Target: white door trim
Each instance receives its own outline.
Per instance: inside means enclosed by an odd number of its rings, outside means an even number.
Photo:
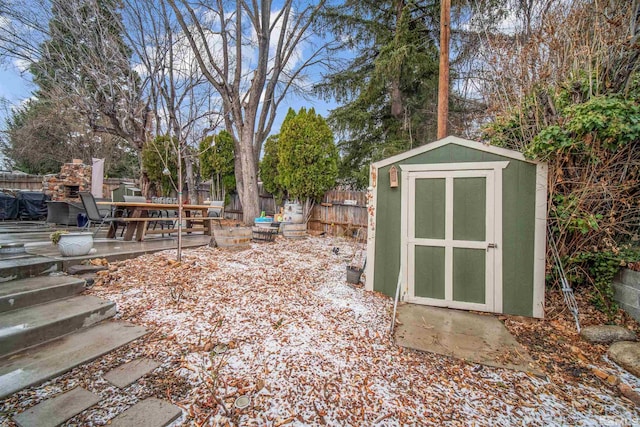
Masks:
[[[423,304],[436,305],[472,310],[502,312],[502,170],[508,166],[509,161],[502,162],[483,162],[448,164],[418,165],[400,165],[402,176],[401,198],[402,202],[401,217],[401,256],[403,292],[407,301]],[[485,304],[470,303],[453,301],[452,289],[453,253],[454,242],[453,237],[453,197],[445,197],[445,239],[423,239],[415,238],[415,180],[421,178],[445,178],[446,194],[453,195],[453,178],[462,177],[483,177],[487,179],[486,221],[487,239],[493,235],[493,242],[498,246],[487,253],[487,265],[485,281]],[[431,245],[445,247],[445,301],[419,297],[415,297],[415,284],[413,276],[416,244]],[[455,246],[479,249],[485,248],[486,242],[455,241]]]
[[[454,163],[421,164],[403,164],[399,165],[402,171],[413,172],[445,171],[479,170],[491,170],[504,169],[509,165],[510,161],[497,161],[493,162],[476,162]]]

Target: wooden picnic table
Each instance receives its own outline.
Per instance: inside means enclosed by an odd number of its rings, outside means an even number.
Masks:
[[[178,217],[149,217],[149,211],[176,211],[180,208],[178,204],[139,202],[96,202],[100,206],[104,206],[108,205],[116,209],[114,216],[119,218],[126,223],[126,226],[123,238],[126,241],[131,241],[135,232],[137,242],[144,239],[145,234],[155,234],[176,232],[177,228],[157,230],[147,230],[148,222],[161,221],[175,221]],[[221,217],[207,217],[207,211],[212,207],[209,205],[183,204],[182,206],[187,222],[187,228],[182,230],[189,232],[202,230],[207,235],[211,235],[211,221],[220,221]],[[116,224],[112,223],[107,235],[108,238],[115,238],[116,232]],[[193,223],[203,221],[203,228],[196,228],[192,227]],[[126,217],[122,216],[124,211],[129,212]]]

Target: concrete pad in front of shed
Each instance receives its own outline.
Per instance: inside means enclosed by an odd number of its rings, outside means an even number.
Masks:
[[[461,359],[471,362],[490,366],[528,372],[537,375],[543,375],[526,350],[515,339],[498,319],[492,315],[481,315],[459,310],[440,308],[414,304],[403,304],[398,306],[398,319],[400,323],[395,332],[396,343],[401,346]]]
[[[158,362],[145,358],[137,359],[124,364],[112,370],[103,376],[106,380],[120,388],[123,388],[134,382],[143,376],[157,368],[160,364]]]
[[[15,416],[13,419],[16,424],[22,427],[54,427],[59,425],[65,421],[99,402],[100,398],[99,396],[80,387],[77,387],[72,390],[42,402],[27,410]]]

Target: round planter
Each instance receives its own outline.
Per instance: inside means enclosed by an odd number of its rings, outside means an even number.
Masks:
[[[300,239],[306,237],[307,224],[301,223],[303,224],[288,223],[283,224],[283,237],[290,239]]]
[[[213,232],[215,245],[221,248],[239,250],[246,249],[251,247],[252,231],[251,227],[233,227],[229,228],[214,228]]]
[[[0,254],[18,254],[23,253],[25,252],[24,243],[12,242],[10,243],[6,243],[0,244]]]
[[[304,222],[303,209],[302,205],[298,203],[285,203],[284,208],[284,218],[283,218],[285,222],[290,223],[300,224]]]
[[[91,250],[93,246],[93,233],[89,232],[83,233],[74,233],[62,234],[57,245],[61,255],[67,257],[87,255]]]

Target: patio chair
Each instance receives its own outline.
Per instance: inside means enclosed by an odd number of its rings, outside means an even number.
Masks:
[[[224,201],[219,201],[215,200],[217,201],[211,201],[210,203],[211,207],[207,212],[207,216],[210,217],[214,217],[219,218],[223,217],[224,213]]]
[[[173,218],[174,224],[177,220],[178,215],[178,211],[174,209],[168,209],[164,210],[165,213],[167,218]],[[177,198],[165,197],[162,203],[169,204],[177,204]]]
[[[114,225],[116,232],[118,225],[125,226],[124,222],[117,218],[112,216],[111,212],[101,214],[94,197],[90,192],[78,192],[87,215],[88,220],[83,229],[89,230],[93,222],[99,225],[93,233],[94,237],[98,233],[103,224],[108,223]]]
[[[142,203],[146,203],[147,201],[145,197],[141,196],[136,196],[124,195],[123,197],[125,202]],[[160,225],[161,229],[164,229],[164,225],[168,225],[166,221],[162,221],[158,220],[159,221],[150,221],[148,225],[152,225],[152,229],[156,229],[157,226]],[[162,210],[148,210],[149,217],[154,218],[162,218]]]
[[[172,220],[164,220],[162,215],[163,211],[161,210],[148,210],[149,217],[154,218],[158,218],[158,221],[150,221],[149,224],[154,231],[158,225],[161,227],[161,230],[164,230],[165,225],[169,229],[173,228],[174,224]],[[145,197],[141,196],[132,196],[124,195],[124,201],[127,202],[141,203],[145,203],[146,201]],[[162,233],[163,238],[165,233]]]

